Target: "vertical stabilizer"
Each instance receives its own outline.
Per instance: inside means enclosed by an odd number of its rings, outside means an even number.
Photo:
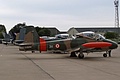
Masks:
[[[19,40],[24,40],[26,29],[27,28],[22,28],[21,30],[20,28]]]
[[[25,30],[24,43],[20,44],[19,46],[20,46],[19,50],[24,51],[30,51],[39,50],[39,38],[38,34],[35,29],[34,26],[27,26],[23,27],[27,30]]]

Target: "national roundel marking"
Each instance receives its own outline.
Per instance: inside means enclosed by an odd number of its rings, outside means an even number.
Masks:
[[[58,48],[61,46],[58,44],[56,44],[55,47]]]

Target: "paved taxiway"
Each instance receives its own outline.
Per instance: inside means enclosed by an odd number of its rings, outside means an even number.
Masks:
[[[86,59],[71,58],[70,59],[69,54],[59,54],[47,53],[43,53],[35,52],[37,53],[25,52],[20,52],[18,49],[18,47],[12,46],[7,46],[0,44],[0,80],[120,80],[120,47],[117,49],[112,51],[112,57],[108,58],[104,58],[103,59],[102,54],[98,53],[98,54],[95,53],[87,55],[86,53],[85,58]]]

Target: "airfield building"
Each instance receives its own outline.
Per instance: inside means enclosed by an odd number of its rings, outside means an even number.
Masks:
[[[75,36],[77,32],[78,33],[86,31],[92,31],[97,33],[104,34],[106,32],[118,32],[120,35],[120,28],[109,27],[105,27],[99,28],[101,27],[97,28],[75,28],[73,27],[68,30],[68,34]]]

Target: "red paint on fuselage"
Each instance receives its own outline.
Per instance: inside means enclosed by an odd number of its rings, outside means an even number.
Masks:
[[[83,47],[88,48],[101,48],[106,47],[110,47],[112,44],[108,42],[88,42],[90,43],[86,43],[82,45]]]
[[[40,51],[47,51],[47,46],[46,41],[42,38],[40,38],[40,47],[39,45]]]

